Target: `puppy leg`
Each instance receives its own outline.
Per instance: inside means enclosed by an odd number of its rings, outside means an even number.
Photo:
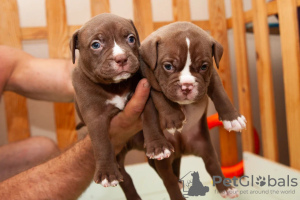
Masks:
[[[180,169],[181,161],[181,157],[174,159],[173,163],[172,164],[173,171],[174,175],[178,178],[179,181],[180,176],[179,178],[180,174]]]
[[[181,132],[183,127],[183,124],[185,120],[185,116],[180,107],[179,104],[173,102],[167,99],[163,94],[163,93],[153,90],[151,90],[151,96],[153,100],[155,106],[158,111],[161,129],[164,130],[166,129],[169,133],[174,134],[176,131]]]
[[[217,155],[213,146],[210,139],[209,131],[207,125],[206,117],[204,116],[201,120],[200,125],[201,129],[201,134],[197,134],[193,139],[194,142],[189,144],[192,149],[192,153],[197,156],[202,157],[203,161],[204,161],[207,172],[209,173],[211,177],[216,176],[218,176],[222,178],[223,181],[225,177],[222,172],[220,164],[218,160]],[[238,190],[235,188],[231,186],[232,187],[227,187],[222,184],[224,183],[217,183],[216,186],[220,194],[223,198],[235,198],[239,196]]]
[[[154,161],[157,172],[162,179],[167,190],[171,200],[183,200],[185,199],[182,194],[179,187],[178,182],[179,180],[177,176],[173,173],[172,164],[173,159],[171,158],[160,161],[156,160]]]
[[[114,116],[120,111],[112,106],[107,106],[107,108],[101,112],[98,110],[89,110],[89,116],[83,115],[83,117],[86,116],[86,121],[90,137],[92,142],[94,153],[95,158],[96,166],[94,177],[94,181],[97,183],[101,183],[102,186],[107,187],[112,186],[116,186],[120,182],[124,180],[118,168],[118,165],[115,158],[114,149],[110,141],[109,134],[108,132],[111,119]],[[97,113],[101,113],[101,115],[97,115]]]
[[[121,174],[123,175],[124,179],[124,181],[119,183],[125,195],[127,200],[141,200],[141,198],[138,194],[135,188],[132,180],[130,176],[126,171],[124,166],[124,162],[126,154],[127,154],[128,150],[124,148],[117,156],[117,161],[119,165]]]
[[[223,121],[224,128],[229,131],[235,131],[239,132],[246,128],[246,120],[244,116],[239,114],[232,104],[226,92],[225,91],[220,78],[215,68],[213,68],[213,72],[210,80],[210,84],[208,88],[208,94],[214,103],[216,109],[219,115],[221,121]]]
[[[158,115],[151,98],[149,98],[146,104],[143,115],[143,130],[144,136],[145,142],[144,140],[144,145],[146,148],[146,155],[151,159],[157,159],[161,160],[162,159],[167,158],[171,155],[171,151],[175,152],[174,151],[174,149],[170,142],[166,139],[161,130],[159,126]]]

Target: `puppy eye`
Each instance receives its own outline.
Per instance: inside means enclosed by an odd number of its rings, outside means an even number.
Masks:
[[[135,38],[133,34],[130,34],[127,38],[128,43],[130,44],[134,44],[135,42]]]
[[[101,46],[100,41],[96,40],[98,41],[93,41],[91,45],[92,48],[95,49],[99,49]]]
[[[174,69],[174,67],[169,63],[167,63],[163,65],[164,69],[167,71],[173,71]]]
[[[207,70],[208,66],[207,62],[206,64],[205,62],[200,68],[200,70],[204,71]]]

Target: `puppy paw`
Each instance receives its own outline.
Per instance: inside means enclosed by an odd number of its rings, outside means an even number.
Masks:
[[[239,196],[239,192],[238,189],[237,189],[233,187],[229,188],[221,192],[220,191],[220,195],[224,198],[231,198],[229,199],[237,198]]]
[[[161,160],[167,158],[168,158],[171,156],[171,152],[174,152],[174,149],[172,145],[164,138],[163,138],[159,140],[155,140],[151,142],[148,142],[145,146],[147,150],[146,152],[146,156],[150,159],[154,159]]]
[[[108,167],[109,164],[104,167],[105,166],[101,165],[103,166],[96,164],[96,170],[94,176],[94,181],[98,184],[100,184],[104,187],[110,187],[110,186],[114,187],[118,185],[118,183],[123,181],[123,177],[118,169],[117,164],[115,164],[111,167]]]
[[[177,132],[181,133],[183,126],[186,121],[184,113],[180,110],[175,110],[174,112],[166,113],[166,112],[161,114],[159,118],[161,123],[161,126],[162,130],[165,130],[169,132],[169,133],[174,135]]]
[[[246,128],[246,124],[247,122],[244,116],[242,115],[239,117],[238,117],[235,119],[231,121],[226,120],[222,121],[223,123],[224,128],[228,131],[230,132],[231,131],[241,132],[242,130]]]

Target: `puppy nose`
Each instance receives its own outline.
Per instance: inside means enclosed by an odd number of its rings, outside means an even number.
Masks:
[[[128,59],[126,55],[124,54],[118,54],[120,55],[116,55],[114,58],[115,62],[120,66],[124,66],[127,62],[127,58]]]
[[[182,92],[186,94],[190,92],[190,90],[191,92],[194,86],[192,83],[183,83],[181,86],[181,88]]]

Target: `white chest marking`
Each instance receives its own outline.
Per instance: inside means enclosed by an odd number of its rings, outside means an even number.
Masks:
[[[105,103],[107,104],[111,104],[120,109],[121,110],[123,110],[124,109],[128,94],[127,94],[123,96],[121,96],[117,95],[112,98],[113,99],[107,100],[106,101]]]
[[[124,54],[125,53],[123,49],[115,42],[117,41],[114,41],[113,54],[113,56],[118,56],[116,55]]]
[[[190,72],[190,67],[191,63],[192,63],[189,49],[190,45],[190,41],[187,37],[186,39],[188,49],[187,52],[187,59],[185,65],[183,69],[180,73],[179,79],[180,83],[193,83],[191,84],[195,83],[195,78]]]

